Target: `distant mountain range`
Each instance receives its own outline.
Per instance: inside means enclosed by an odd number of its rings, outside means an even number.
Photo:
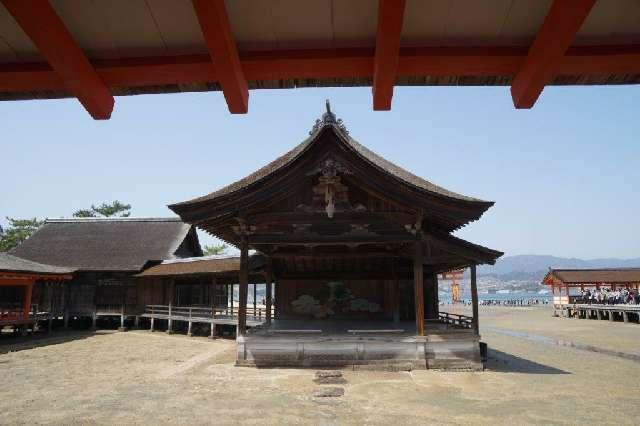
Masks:
[[[565,258],[546,255],[517,255],[515,256],[506,256],[498,260],[495,265],[483,265],[478,267],[478,276],[492,276],[502,281],[521,280],[527,280],[532,279],[539,280],[545,275],[549,268],[583,269],[594,268],[635,267],[640,267],[640,258],[626,259],[611,258],[593,259],[587,260],[575,258]]]

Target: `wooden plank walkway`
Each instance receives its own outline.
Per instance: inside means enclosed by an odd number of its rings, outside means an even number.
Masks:
[[[605,319],[611,321],[621,321],[625,323],[632,322],[640,323],[640,305],[616,304],[617,305],[599,304],[564,304],[556,308],[556,313],[563,317],[573,318],[594,319],[600,320]]]

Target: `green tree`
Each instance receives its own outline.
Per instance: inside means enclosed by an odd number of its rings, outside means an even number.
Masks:
[[[5,229],[0,227],[0,252],[5,252],[10,250],[18,245],[31,236],[44,222],[37,219],[38,218],[28,219],[17,219],[6,217],[7,221],[9,222],[9,226]]]
[[[120,217],[130,217],[131,204],[124,204],[117,200],[110,203],[103,203],[97,206],[92,204],[90,209],[81,209],[77,210],[73,213],[73,217],[81,218],[96,217],[111,217],[115,216]]]
[[[226,244],[222,243],[223,244],[209,245],[205,245],[203,248],[203,253],[205,256],[216,255],[225,254],[226,251],[228,247]]]

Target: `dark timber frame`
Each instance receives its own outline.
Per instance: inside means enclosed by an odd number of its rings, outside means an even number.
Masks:
[[[475,264],[494,262],[502,253],[452,237],[451,232],[480,217],[493,203],[454,193],[422,179],[379,157],[351,138],[342,121],[337,119],[327,103],[327,112],[315,124],[308,139],[283,156],[243,179],[209,195],[169,206],[185,221],[198,226],[240,249],[239,291],[240,297],[238,328],[239,342],[247,335],[246,312],[249,267],[248,252],[252,248],[266,257],[264,275],[268,290],[266,304],[271,305],[271,283],[276,280],[276,320],[305,317],[294,309],[292,300],[300,295],[300,289],[316,288],[320,281],[341,282],[378,291],[379,311],[355,315],[350,318],[415,322],[415,336],[423,336],[434,330],[429,324],[439,323],[437,273],[471,265],[474,309],[473,331],[478,334]]]

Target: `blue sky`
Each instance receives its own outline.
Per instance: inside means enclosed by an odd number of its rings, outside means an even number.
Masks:
[[[459,231],[458,236],[513,254],[547,254],[585,258],[608,257],[640,257],[640,86],[620,87],[547,87],[533,110],[514,110],[506,87],[472,88],[396,87],[392,112],[372,112],[371,88],[307,89],[251,92],[249,115],[229,115],[221,93],[206,93],[118,97],[111,121],[93,121],[76,100],[0,102],[0,223],[5,224],[4,217],[68,217],[76,209],[116,199],[133,204],[134,216],[171,216],[165,205],[205,194],[248,174],[300,142],[323,111],[325,98],[330,98],[335,113],[344,120],[353,137],[382,156],[435,183],[460,193],[497,202],[480,220]]]

